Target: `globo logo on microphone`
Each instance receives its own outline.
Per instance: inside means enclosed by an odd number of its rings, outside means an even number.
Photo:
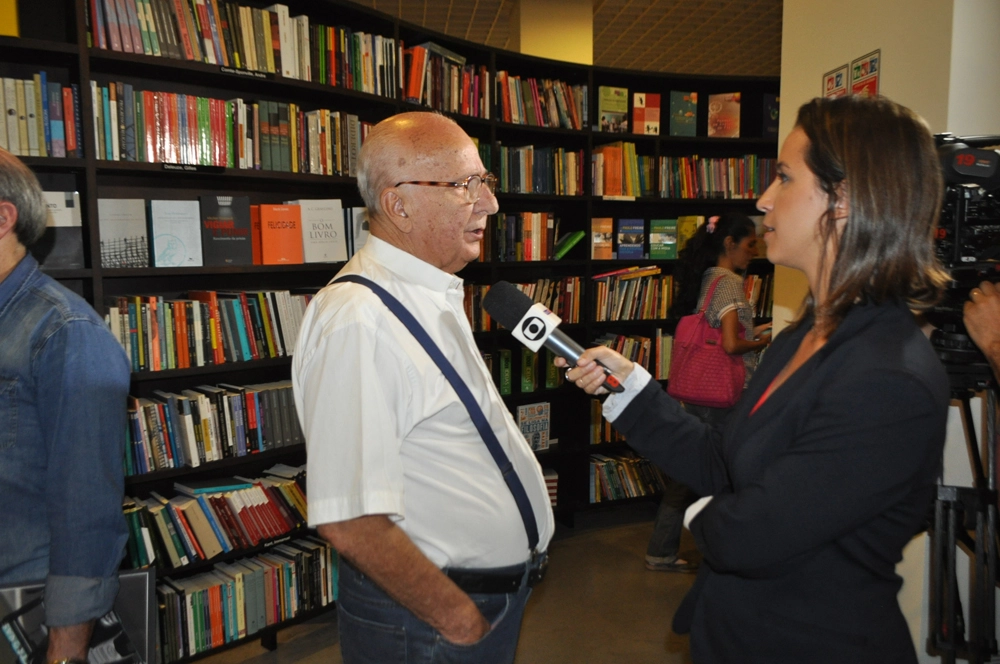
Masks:
[[[512,331],[512,335],[520,342],[533,351],[537,353],[546,340],[561,322],[561,318],[556,315],[540,303],[536,303],[531,306]]]

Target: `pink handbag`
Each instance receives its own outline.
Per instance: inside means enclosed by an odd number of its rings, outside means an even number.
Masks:
[[[711,285],[706,295],[703,307],[698,313],[682,317],[679,322],[674,335],[667,389],[668,394],[678,400],[695,405],[722,408],[732,407],[738,400],[744,387],[745,369],[742,356],[726,354],[721,341],[721,329],[710,327],[705,315],[719,281],[724,277],[720,276]]]

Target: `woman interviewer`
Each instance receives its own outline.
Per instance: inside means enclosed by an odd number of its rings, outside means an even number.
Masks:
[[[600,360],[624,382],[627,392],[607,398],[603,413],[637,450],[704,497],[689,509],[685,519],[705,560],[695,584],[674,617],[674,630],[690,631],[693,662],[876,664],[916,662],[914,647],[896,598],[902,580],[893,572],[905,544],[918,532],[932,498],[944,440],[949,394],[946,373],[910,311],[929,308],[941,294],[947,277],[934,256],[932,237],[943,190],[937,155],[927,125],[911,111],[883,98],[846,97],[835,100],[816,99],[800,107],[796,125],[780,151],[777,177],[757,204],[763,213],[769,261],[805,272],[810,290],[794,323],[774,341],[721,433],[681,409],[644,370],[604,347],[589,349],[566,376],[589,393],[603,393]]]

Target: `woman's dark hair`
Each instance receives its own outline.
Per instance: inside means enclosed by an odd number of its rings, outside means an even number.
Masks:
[[[835,209],[841,195],[846,195],[849,210],[832,267],[827,301],[818,313],[812,294],[808,295],[794,325],[816,312],[832,332],[855,303],[865,301],[880,303],[893,299],[903,300],[914,310],[927,310],[939,300],[950,278],[934,254],[933,238],[944,191],[938,155],[926,122],[911,110],[883,97],[867,98],[854,96],[835,99],[816,98],[799,108],[796,126],[804,131],[809,141],[804,160],[830,201],[820,223],[820,237],[827,243],[838,236]],[[821,275],[827,266],[820,265]]]
[[[725,237],[731,237],[734,242],[738,243],[748,236],[755,236],[755,224],[747,215],[737,212],[729,212],[716,218],[714,225],[710,221],[702,224],[680,253],[674,274],[677,285],[676,296],[671,308],[671,316],[677,318],[694,313],[700,293],[703,274],[708,268],[716,266],[719,258],[725,251]]]

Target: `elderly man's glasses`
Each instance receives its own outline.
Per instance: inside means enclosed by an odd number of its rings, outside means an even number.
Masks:
[[[491,173],[487,173],[483,175],[472,175],[461,181],[453,182],[431,181],[404,181],[398,183],[394,186],[409,185],[443,187],[464,188],[467,202],[471,203],[475,203],[479,201],[482,195],[482,188],[485,187],[491,194],[495,193],[497,180],[496,176]]]

